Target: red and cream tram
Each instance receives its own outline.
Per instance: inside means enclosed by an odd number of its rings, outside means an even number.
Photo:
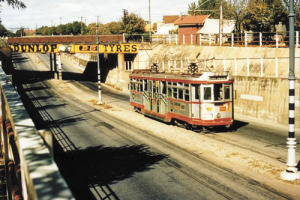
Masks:
[[[178,74],[154,72],[150,70],[134,70],[130,76],[130,105],[145,115],[162,120],[166,122],[178,122],[188,127],[203,127],[224,126],[228,127],[233,124],[233,81],[227,72],[215,73],[217,72],[204,72],[200,74]]]

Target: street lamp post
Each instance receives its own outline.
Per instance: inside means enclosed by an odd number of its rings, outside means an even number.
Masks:
[[[295,62],[294,31],[294,20],[295,16],[294,5],[294,0],[289,0],[289,54],[290,52],[289,59],[289,79],[288,77],[289,83],[289,131],[287,141],[288,153],[286,166],[287,164],[287,169],[283,172],[281,174],[281,178],[284,180],[288,180],[292,181],[298,179],[300,179],[300,173],[297,168],[296,155],[296,149],[295,126],[295,75],[294,70],[295,66]]]
[[[150,0],[149,1],[149,40],[151,44],[151,34],[152,36],[151,29],[151,11]]]
[[[97,57],[97,66],[98,82],[98,99],[97,104],[99,105],[103,104],[102,99],[101,82],[101,77],[100,62],[99,47],[99,43],[98,28],[99,20],[99,16],[97,16],[96,33],[96,41]]]

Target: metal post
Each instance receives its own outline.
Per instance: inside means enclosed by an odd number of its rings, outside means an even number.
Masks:
[[[234,44],[234,33],[232,33],[231,36],[231,45],[233,48]]]
[[[275,60],[275,75],[277,79],[278,76],[278,57],[276,57]]]
[[[279,38],[277,33],[276,32],[275,38],[276,44],[276,48],[280,47],[279,46]]]
[[[259,59],[261,60],[260,64],[261,64],[260,66],[261,70],[260,68],[261,73],[261,77],[263,77],[263,58]]]
[[[299,46],[299,31],[296,31],[296,48],[300,47]]]
[[[199,37],[199,44],[201,47],[202,43],[201,45],[202,42],[201,39],[202,41],[202,36],[200,32]]]
[[[238,75],[237,68],[237,60],[238,59],[234,58],[234,69],[235,73],[234,73],[236,77]]]
[[[151,30],[151,5],[150,7],[151,3],[150,5],[150,0],[149,1],[149,26],[150,24],[149,29],[149,36],[150,42],[151,44],[151,38],[152,40],[151,35],[152,35]]]
[[[247,60],[247,76],[250,76],[250,61],[248,57]]]
[[[61,55],[59,52],[57,61],[58,69],[58,79],[61,80],[62,80],[62,74],[61,59]]]
[[[181,69],[185,68],[183,66],[183,60],[179,61],[181,62]]]
[[[245,47],[247,47],[247,32],[244,33],[245,41]]]
[[[289,0],[289,55],[289,79],[288,77],[289,83],[289,131],[287,141],[288,153],[286,166],[287,164],[287,169],[283,172],[281,174],[281,178],[284,180],[288,180],[292,181],[298,179],[300,179],[300,173],[297,168],[296,155],[296,144],[297,144],[295,136],[295,75],[294,70],[295,66],[295,46],[294,41],[295,43],[294,36],[294,20],[295,16],[294,7],[294,0]]]
[[[259,35],[260,47],[262,47],[262,33],[260,31]]]
[[[223,14],[222,9],[223,11],[222,7],[223,1],[221,1],[220,6],[220,13],[219,28],[219,46],[222,46],[222,39],[223,25]]]
[[[53,60],[52,53],[50,53],[50,68],[51,78],[53,78]]]
[[[191,40],[190,44],[193,45],[193,34],[191,34]]]
[[[55,52],[53,57],[54,65],[54,79],[58,79],[58,78],[57,75],[58,77],[57,70],[57,63],[56,54]]]
[[[103,104],[102,100],[101,83],[101,77],[100,62],[99,45],[98,27],[99,23],[99,16],[97,16],[96,33],[96,40],[97,56],[97,65],[98,81],[98,99],[97,104],[99,105]]]

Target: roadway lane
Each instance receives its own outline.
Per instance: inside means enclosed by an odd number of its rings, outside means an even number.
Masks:
[[[87,187],[99,199],[103,199],[109,195],[113,199],[225,199],[287,199],[287,196],[248,177],[243,176],[214,163],[204,157],[202,157],[152,135],[148,132],[114,118],[105,111],[109,108],[93,106],[84,102],[83,96],[98,95],[87,88],[94,88],[90,83],[79,86],[77,82],[74,87],[73,82],[63,83],[55,81],[39,81],[23,85],[28,96],[43,118],[44,123],[48,126],[55,137],[62,151],[56,154],[62,171],[77,199],[87,199],[91,193],[85,191]],[[122,109],[131,109],[126,102],[126,95],[120,99],[116,94],[103,93],[104,102],[110,101],[114,106],[121,105]],[[209,139],[226,140],[226,136],[232,134],[231,138],[237,135],[236,140],[241,136],[236,133],[214,133],[204,135]],[[27,70],[38,64],[38,69],[43,68],[40,63],[35,63],[31,54],[28,60],[33,62],[29,65],[25,62],[18,64],[19,68],[24,66]],[[162,126],[166,129],[170,129],[169,126],[146,117],[144,122],[150,126]],[[190,131],[174,127],[170,128],[183,133],[190,134]],[[132,118],[138,115],[131,113]],[[248,126],[248,125],[238,129],[238,131]],[[219,137],[226,134],[225,138]],[[78,98],[80,94],[83,98]],[[245,136],[246,140],[250,139]],[[264,140],[259,142],[264,143]]]

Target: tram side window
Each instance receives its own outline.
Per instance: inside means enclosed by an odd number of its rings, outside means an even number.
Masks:
[[[142,92],[143,92],[143,85],[141,81],[139,84],[139,91]]]
[[[212,100],[212,96],[211,87],[204,87],[204,100]]]
[[[183,100],[183,89],[178,89],[179,98],[178,96],[178,98],[182,100]]]
[[[153,88],[152,92],[155,93],[157,93],[156,88],[155,82],[153,82],[152,88]]]
[[[166,94],[166,82],[162,82],[162,86],[161,84],[162,88],[162,94]]]
[[[214,100],[217,101],[223,100],[223,95],[224,97],[223,90],[223,84],[215,84],[214,87]]]
[[[224,95],[226,96],[224,96],[226,100],[229,100],[230,98],[230,85],[225,85],[224,88]]]
[[[200,99],[199,96],[200,96],[199,93],[199,85],[192,84],[192,101],[195,100],[199,100]]]
[[[185,101],[189,101],[189,89],[185,89]]]
[[[172,88],[168,88],[168,97],[172,98]]]
[[[147,80],[144,80],[144,89],[146,92],[148,88],[146,87],[148,87],[147,84]]]
[[[136,81],[135,86],[135,90],[138,91],[139,91],[139,85]]]
[[[173,88],[173,98],[177,99],[178,97],[178,89],[177,88]]]

